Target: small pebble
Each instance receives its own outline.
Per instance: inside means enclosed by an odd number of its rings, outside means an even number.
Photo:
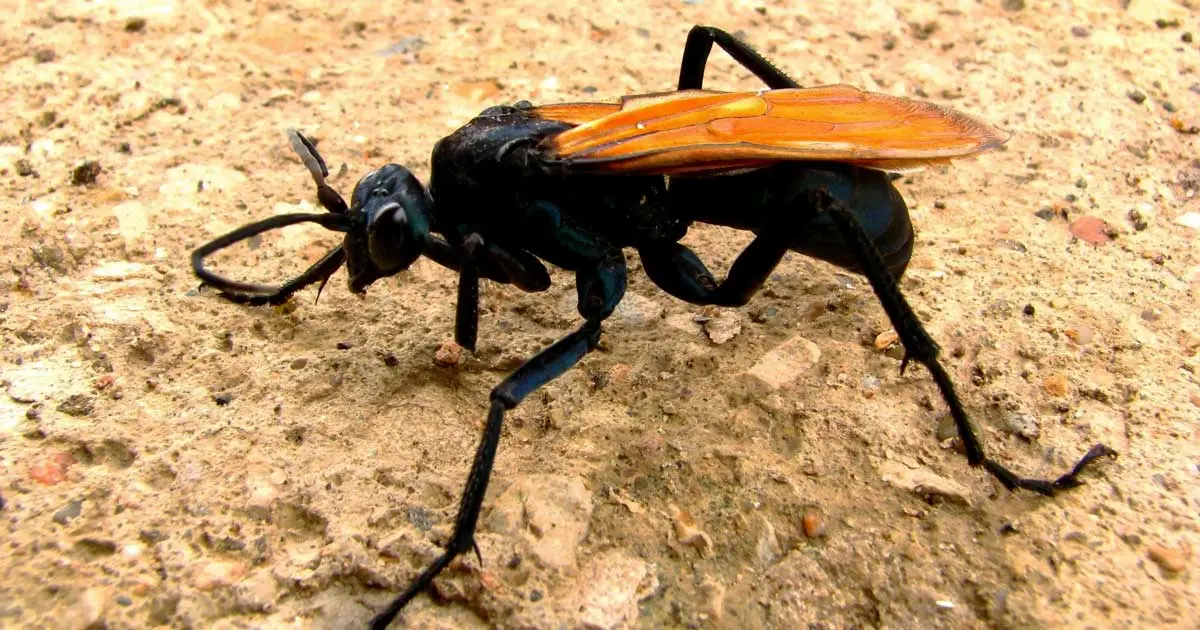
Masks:
[[[72,416],[79,417],[91,415],[94,410],[94,398],[83,394],[75,394],[70,396],[59,404],[56,408],[59,412]]]
[[[1068,383],[1067,377],[1061,373],[1055,373],[1046,377],[1043,381],[1043,386],[1047,392],[1053,396],[1060,397],[1067,395]]]
[[[1022,311],[1024,315],[1032,317],[1035,313],[1035,307],[1031,304],[1027,304],[1023,307]]]
[[[139,540],[152,545],[166,539],[167,535],[160,530],[154,529],[147,529],[139,531]]]
[[[821,354],[819,347],[809,340],[797,335],[785,341],[763,355],[746,373],[748,375],[769,389],[774,390],[789,385],[818,364]]]
[[[1192,211],[1183,214],[1174,219],[1176,224],[1196,230],[1200,230],[1200,213]]]
[[[1148,221],[1141,211],[1135,208],[1135,209],[1130,210],[1127,216],[1136,231],[1144,231],[1148,226]]]
[[[762,523],[762,528],[757,542],[756,549],[760,566],[768,566],[772,564],[777,560],[781,553],[781,549],[775,529],[768,519],[761,517]]]
[[[1087,345],[1094,339],[1094,332],[1092,328],[1088,326],[1078,326],[1064,330],[1064,335],[1079,345]]]
[[[449,367],[457,365],[462,361],[462,357],[463,347],[451,340],[447,340],[441,344],[435,352],[434,359],[435,364],[444,367]]]
[[[116,597],[116,601],[120,606],[126,607],[132,605],[133,601],[129,596],[125,595],[119,595]]]
[[[1147,548],[1147,556],[1165,571],[1171,573],[1179,573],[1183,571],[1187,568],[1187,561],[1190,555],[1190,549],[1181,550],[1158,545],[1154,545]]]
[[[81,514],[82,500],[76,499],[70,501],[53,515],[52,520],[61,525],[66,525],[72,520]]]
[[[54,485],[65,480],[68,468],[75,462],[73,458],[69,453],[61,452],[49,456],[37,462],[30,467],[29,476],[36,481],[45,485]]]
[[[1071,223],[1069,228],[1072,235],[1079,239],[1091,244],[1096,245],[1102,244],[1111,240],[1113,231],[1109,224],[1101,219],[1091,216],[1082,216]]]
[[[817,538],[825,535],[827,528],[827,522],[819,508],[811,507],[805,510],[802,519],[803,530],[806,536],[810,538]]]
[[[939,443],[958,437],[957,427],[954,419],[951,415],[945,414],[940,419],[935,432],[935,437]]]
[[[95,183],[102,169],[100,162],[93,160],[86,160],[74,168],[71,175],[71,183],[76,186],[91,185]]]
[[[246,573],[246,565],[240,562],[228,561],[212,561],[205,563],[193,565],[191,584],[195,588],[202,591],[210,591],[214,589],[231,585],[238,581]]]
[[[124,24],[124,31],[132,33],[139,33],[145,31],[146,21],[145,17],[129,17]]]
[[[72,622],[71,627],[76,627],[88,629],[93,628],[104,628],[108,626],[104,617],[107,595],[103,587],[92,587],[83,592],[78,601],[70,608],[68,613]]]
[[[883,481],[895,487],[926,497],[935,496],[967,505],[971,504],[970,491],[957,481],[940,476],[926,468],[910,468],[902,464],[888,461],[881,468]]]
[[[1132,90],[1126,93],[1129,99],[1138,104],[1144,103],[1146,99],[1146,94],[1136,90]]]
[[[703,329],[713,344],[720,345],[729,341],[739,334],[742,328],[740,312],[733,309],[721,309],[714,316],[710,317],[703,322]]]
[[[226,406],[230,404],[234,398],[233,394],[226,392],[218,393],[212,396],[213,401],[219,406]]]
[[[1177,132],[1189,135],[1193,135],[1200,134],[1200,125],[1192,121],[1186,120],[1178,116],[1171,116],[1169,123],[1172,128]]]
[[[1023,438],[1029,440],[1033,440],[1038,438],[1040,434],[1040,429],[1038,424],[1036,418],[1027,414],[1017,413],[1005,415],[1004,424],[1006,430]]]
[[[670,507],[675,535],[679,543],[688,546],[694,547],[706,556],[713,547],[713,541],[707,533],[700,529],[689,512],[672,505]]]
[[[1071,32],[1073,36],[1081,38],[1087,37],[1090,33],[1089,29],[1083,26],[1078,25],[1071,27]]]
[[[874,347],[880,351],[884,351],[894,345],[899,344],[899,336],[894,330],[890,329],[877,335],[874,341]]]

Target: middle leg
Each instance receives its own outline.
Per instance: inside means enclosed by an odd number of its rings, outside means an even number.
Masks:
[[[620,250],[615,250],[576,273],[579,296],[578,310],[586,321],[581,327],[528,360],[492,390],[490,407],[483,436],[478,446],[459,506],[452,535],[444,551],[432,564],[425,568],[401,595],[395,599],[370,622],[373,630],[384,630],[409,601],[432,585],[434,579],[459,555],[476,548],[474,536],[499,443],[505,412],[515,407],[531,393],[566,372],[595,347],[599,339],[602,323],[613,311],[625,291],[626,269]]]

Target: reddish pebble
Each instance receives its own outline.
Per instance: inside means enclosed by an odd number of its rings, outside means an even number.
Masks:
[[[446,341],[439,347],[435,353],[434,362],[440,366],[447,367],[457,365],[461,362],[463,348],[453,341]]]
[[[502,584],[498,576],[490,570],[485,569],[479,574],[480,582],[485,590],[492,592],[499,590]]]
[[[50,456],[30,466],[29,474],[34,480],[46,485],[55,485],[65,480],[67,470],[75,461],[69,453],[62,452]]]
[[[896,344],[899,343],[899,336],[894,330],[890,329],[877,335],[874,341],[874,347],[878,350],[883,351]]]
[[[1062,397],[1066,395],[1068,387],[1068,382],[1066,376],[1061,373],[1055,373],[1046,377],[1042,383],[1047,392],[1054,396]]]
[[[625,385],[630,382],[633,369],[630,365],[618,363],[611,367],[608,373],[608,383],[615,385]]]
[[[1085,326],[1081,326],[1077,328],[1069,328],[1064,331],[1064,334],[1070,339],[1080,345],[1086,345],[1090,343],[1094,336],[1094,331],[1089,327]]]
[[[1186,120],[1178,116],[1172,116],[1169,120],[1170,126],[1176,131],[1188,135],[1200,134],[1200,126],[1193,121]]]
[[[1184,571],[1187,566],[1187,560],[1190,555],[1190,549],[1186,547],[1182,550],[1170,548],[1158,545],[1147,547],[1147,556],[1165,571],[1171,573],[1178,573]]]
[[[1072,235],[1079,239],[1094,245],[1102,244],[1111,240],[1112,229],[1104,220],[1091,216],[1082,216],[1071,223],[1069,228]]]
[[[807,537],[812,538],[823,537],[826,531],[826,522],[820,510],[816,508],[808,508],[803,515],[802,522],[804,532]]]

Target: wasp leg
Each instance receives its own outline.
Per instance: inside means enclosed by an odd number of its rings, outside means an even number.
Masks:
[[[780,231],[764,231],[741,252],[731,267],[726,279],[718,284],[709,269],[691,249],[677,242],[663,242],[641,247],[638,251],[646,274],[653,282],[669,294],[692,304],[736,307],[745,305],[761,287],[789,249],[790,238]]]
[[[738,256],[732,264],[725,280],[718,283],[704,263],[690,248],[674,241],[656,241],[639,246],[638,251],[646,274],[653,282],[669,294],[692,304],[736,307],[745,305],[759,290],[793,245],[796,234],[808,226],[816,215],[810,212],[787,212],[776,214],[766,227],[758,231],[756,237]]]
[[[523,250],[508,250],[486,243],[478,261],[480,277],[504,284],[512,284],[527,292],[539,292],[548,289],[551,284],[548,272],[543,264],[534,256]],[[442,266],[455,271],[461,271],[464,261],[464,254],[445,240],[432,234],[423,255]]]
[[[371,629],[378,630],[385,629],[407,603],[430,586],[435,578],[459,555],[475,548],[474,534],[498,447],[505,411],[515,407],[532,392],[566,372],[595,347],[599,339],[602,322],[613,310],[625,290],[626,269],[620,251],[616,251],[578,273],[579,293],[579,310],[586,320],[582,326],[524,363],[492,390],[490,408],[483,436],[477,449],[456,517],[453,533],[444,553],[420,574],[401,595],[394,600],[371,621]]]
[[[983,467],[1009,490],[1021,488],[1051,496],[1059,491],[1081,485],[1078,475],[1096,458],[1118,455],[1115,451],[1103,444],[1096,444],[1076,463],[1072,470],[1053,481],[1020,477],[986,455],[981,441],[972,428],[949,375],[938,360],[939,348],[921,324],[904,297],[875,246],[852,212],[823,192],[814,191],[809,194],[809,201],[815,211],[827,213],[835,223],[847,244],[857,257],[863,274],[867,277],[906,350],[902,370],[909,360],[914,360],[925,366],[932,375],[952,415],[970,465]]]
[[[545,267],[537,258],[522,250],[511,251],[484,242],[481,235],[472,233],[465,238],[461,247],[456,248],[441,238],[432,235],[424,253],[427,257],[446,267],[460,272],[456,310],[455,339],[459,345],[474,352],[477,340],[479,303],[479,281],[481,277],[501,283],[513,284],[528,292],[540,292],[550,287],[550,277]]]
[[[687,39],[681,64],[678,86],[678,90],[702,89],[706,63],[714,43],[718,45],[740,64],[761,79],[771,89],[799,88],[798,83],[747,44],[725,31],[717,28],[697,25],[692,28]]]

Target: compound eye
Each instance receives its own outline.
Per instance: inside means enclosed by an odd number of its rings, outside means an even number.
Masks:
[[[398,268],[408,256],[404,251],[409,231],[407,214],[399,203],[392,202],[380,208],[369,216],[367,228],[369,256],[374,263],[383,270],[389,271]]]

